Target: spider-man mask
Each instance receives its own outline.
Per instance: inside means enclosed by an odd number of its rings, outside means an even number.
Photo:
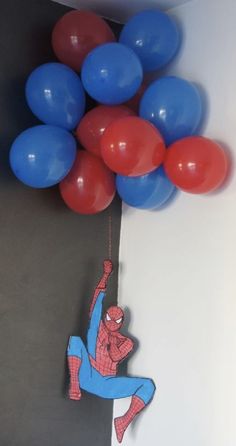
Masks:
[[[120,307],[116,306],[111,306],[106,312],[104,318],[104,323],[108,331],[114,332],[119,330],[123,324],[124,314],[123,310]]]

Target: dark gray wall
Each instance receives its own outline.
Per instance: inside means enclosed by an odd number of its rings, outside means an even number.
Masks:
[[[60,199],[57,188],[41,191],[26,188],[14,178],[9,169],[7,157],[11,142],[21,131],[37,122],[26,106],[24,98],[24,82],[31,70],[38,65],[53,59],[50,44],[50,32],[55,22],[67,9],[48,0],[7,0],[1,2],[0,11],[0,446],[103,446],[110,445],[111,432],[112,402],[107,401],[85,394],[80,402],[69,401],[66,396],[68,375],[66,367],[65,352],[69,334],[85,336],[88,319],[89,300],[102,268],[102,262],[108,253],[108,215],[112,215],[112,230],[113,260],[116,266],[109,290],[108,304],[116,302],[117,280],[117,264],[120,224],[120,203],[116,200],[109,210],[95,216],[79,216],[69,211]]]

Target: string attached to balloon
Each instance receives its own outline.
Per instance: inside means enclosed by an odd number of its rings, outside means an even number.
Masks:
[[[108,259],[112,260],[112,217],[111,213],[109,213],[108,220]]]

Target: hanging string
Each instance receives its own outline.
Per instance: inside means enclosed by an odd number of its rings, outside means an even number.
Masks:
[[[108,257],[111,261],[112,255],[112,217],[111,213],[109,213],[108,220]]]

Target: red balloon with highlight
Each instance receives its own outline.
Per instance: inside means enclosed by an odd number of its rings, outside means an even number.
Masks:
[[[195,194],[202,194],[214,191],[216,189],[222,184],[226,177],[228,169],[228,160],[224,149],[217,143],[207,138],[199,136],[188,137],[174,143],[168,148],[164,166],[167,175],[172,182],[180,189],[187,192]]]
[[[105,165],[101,159],[83,150],[79,150],[74,164],[69,174],[59,185],[61,195],[64,201],[72,211],[83,214],[95,214],[101,212],[109,206],[115,195],[115,182],[114,175]]]
[[[165,145],[162,137],[158,130],[149,122],[141,118],[134,116],[131,116],[119,119],[110,124],[104,133],[101,140],[101,150],[104,161],[111,170],[119,174],[127,176],[139,176],[150,172],[156,169],[163,162],[165,154]]]
[[[93,49],[99,45],[114,41],[116,40],[112,30],[109,26],[101,17],[90,11],[80,11],[74,10],[67,13],[58,20],[53,29],[52,36],[52,46],[55,54],[60,61],[61,62],[67,65],[76,71],[80,71],[83,62],[88,53]]]
[[[128,108],[124,106],[111,106],[99,105],[85,114],[85,115],[80,122],[76,130],[76,136],[80,143],[84,148],[98,156],[102,157],[101,152],[101,138],[104,132],[111,123],[117,119],[123,117],[135,115],[133,111]]]

